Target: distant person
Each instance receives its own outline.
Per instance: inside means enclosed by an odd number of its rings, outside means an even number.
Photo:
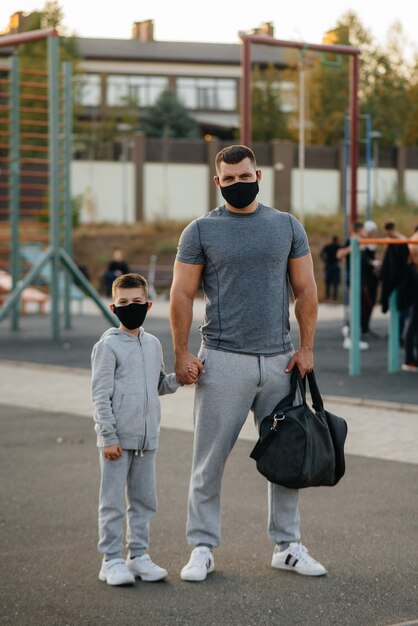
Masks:
[[[112,258],[108,265],[105,275],[105,280],[106,296],[111,298],[112,294],[112,285],[115,279],[119,276],[123,274],[128,274],[130,271],[128,264],[125,260],[122,250],[117,249],[112,253]]]
[[[380,272],[381,291],[380,298],[380,302],[382,306],[382,312],[385,313],[389,310],[389,298],[395,289],[397,293],[397,306],[399,313],[399,327],[400,345],[404,345],[404,333],[407,321],[411,312],[409,287],[406,278],[409,253],[407,245],[389,244],[384,254]],[[391,239],[403,240],[407,237],[398,231],[395,222],[392,220],[385,223],[384,228],[387,237]]]
[[[331,304],[337,304],[338,298],[338,293],[341,277],[340,265],[337,256],[337,252],[340,248],[341,244],[338,236],[334,235],[332,238],[331,242],[323,247],[320,253],[320,257],[324,264],[325,296],[326,303]]]
[[[411,308],[411,312],[407,328],[405,339],[405,362],[402,366],[402,370],[418,372],[418,228],[416,225],[414,233],[410,238],[417,241],[417,244],[408,244],[409,253],[408,280],[409,292],[412,296]]]
[[[376,246],[371,243],[361,247],[361,273],[360,277],[361,283],[361,331],[363,338],[378,336],[370,328],[370,321],[373,309],[376,302],[379,279],[378,274],[380,263],[375,257]],[[352,236],[362,239],[373,237],[378,227],[372,220],[367,220],[366,222],[358,221],[354,223]],[[347,240],[342,248],[337,251],[337,258],[342,259],[346,258],[347,268],[347,275],[348,287],[350,283],[349,261],[350,253],[350,240]],[[351,345],[348,340],[351,338],[347,337],[342,347],[349,349]],[[366,349],[370,346],[364,340],[360,346],[362,349]]]
[[[99,552],[104,555],[99,575],[100,580],[114,586],[134,583],[136,577],[151,582],[167,578],[167,571],[153,562],[148,553],[150,520],[156,511],[155,459],[158,440],[160,413],[159,395],[175,392],[180,386],[175,374],[165,374],[161,344],[157,338],[143,330],[142,324],[153,303],[148,300],[147,280],[139,274],[131,273],[117,277],[113,284],[113,302],[109,309],[120,319],[120,327],[107,330],[92,349],[92,397],[95,409],[94,418],[100,457],[101,477],[99,501]],[[128,556],[126,562],[122,557],[124,520],[126,512]],[[188,368],[190,381],[195,382],[198,368],[191,364]],[[128,507],[125,511],[125,492]]]

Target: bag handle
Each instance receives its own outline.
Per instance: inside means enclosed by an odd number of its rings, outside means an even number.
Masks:
[[[317,383],[315,375],[313,369],[311,372],[307,373],[307,377],[310,391],[312,400],[312,405],[315,411],[315,412],[319,412],[323,410],[324,406],[323,402]]]
[[[279,413],[283,409],[287,407],[292,406],[295,400],[298,386],[301,393],[303,403],[307,402],[306,401],[306,394],[305,379],[302,379],[299,370],[296,365],[291,372],[291,388],[290,393],[286,396],[277,404],[272,413]]]

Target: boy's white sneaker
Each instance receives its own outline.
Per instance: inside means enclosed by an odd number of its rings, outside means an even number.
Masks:
[[[301,544],[293,541],[286,550],[280,551],[280,547],[276,545],[274,550],[271,564],[274,568],[292,571],[305,576],[321,576],[327,574],[327,571],[324,566],[310,556],[306,547]]]
[[[189,562],[185,565],[181,571],[181,579],[186,581],[197,582],[205,580],[208,573],[214,572],[214,559],[211,550],[205,546],[198,546],[192,551]]]
[[[128,569],[125,562],[121,557],[107,561],[103,560],[99,575],[99,579],[103,582],[105,582],[110,585],[116,586],[121,585],[131,585],[135,583],[135,578]]]
[[[162,568],[153,562],[148,554],[141,555],[142,556],[127,560],[126,563],[127,567],[133,576],[147,582],[153,582],[165,579],[169,575],[166,569]]]

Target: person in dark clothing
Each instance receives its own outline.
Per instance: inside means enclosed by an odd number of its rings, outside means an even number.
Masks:
[[[108,265],[107,269],[104,276],[105,282],[105,286],[106,296],[111,297],[112,293],[112,285],[114,281],[117,277],[121,275],[131,273],[128,265],[124,258],[123,252],[119,249],[115,249],[113,253],[112,258]]]
[[[320,253],[320,257],[324,264],[324,271],[325,287],[326,291],[325,296],[326,302],[330,304],[336,304],[338,299],[338,292],[341,276],[339,261],[337,258],[337,252],[341,246],[338,236],[334,235],[330,243],[329,243],[323,247]]]

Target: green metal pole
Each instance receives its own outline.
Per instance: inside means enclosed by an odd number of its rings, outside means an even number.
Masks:
[[[397,292],[395,289],[391,294],[389,300],[389,309],[390,313],[389,326],[388,355],[388,370],[391,374],[400,370],[400,357],[399,353],[400,339],[399,314],[397,303]]]
[[[20,277],[19,231],[20,178],[20,162],[19,164],[20,150],[19,125],[20,124],[19,101],[19,58],[13,54],[11,62],[10,103],[10,170],[9,178],[10,198],[10,205],[11,249],[10,253],[12,284],[12,292],[17,288]],[[19,330],[20,313],[19,300],[13,309],[13,313],[11,319],[11,326],[14,331]]]
[[[73,254],[72,233],[72,220],[71,181],[72,138],[72,118],[73,114],[72,105],[72,67],[70,62],[65,62],[62,64],[63,74],[64,114],[63,135],[64,133],[64,156],[63,175],[64,185],[64,249],[71,258]],[[71,278],[68,272],[65,272],[64,285],[64,324],[66,329],[71,328],[71,313],[70,286]]]
[[[49,222],[50,246],[52,250],[51,292],[51,324],[52,338],[57,341],[60,335],[59,314],[59,270],[60,260],[59,203],[60,199],[59,188],[59,39],[54,36],[48,36],[48,66],[49,100]]]
[[[349,356],[349,372],[352,376],[360,374],[361,365],[360,358],[360,323],[361,295],[360,248],[358,238],[352,237],[350,240],[351,249],[350,254],[350,328],[351,344]]]

